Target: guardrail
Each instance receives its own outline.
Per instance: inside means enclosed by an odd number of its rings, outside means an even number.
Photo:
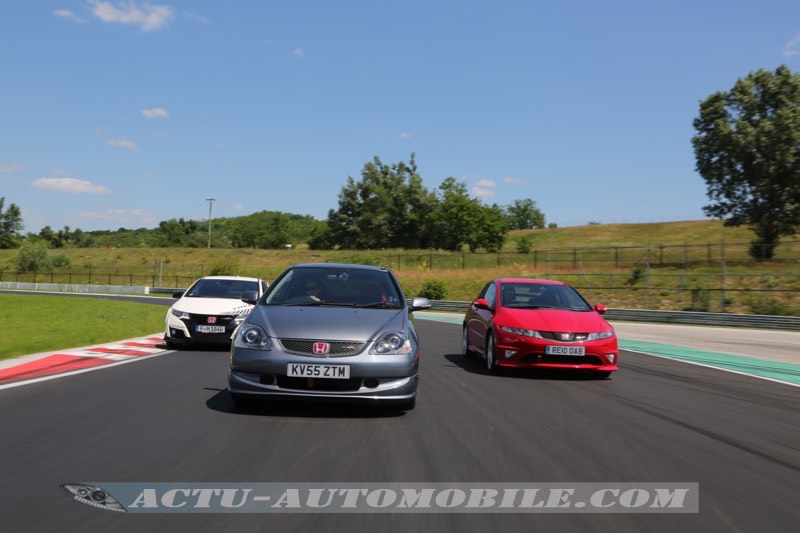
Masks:
[[[747,328],[789,330],[800,331],[800,317],[768,315],[754,315],[700,312],[608,308],[604,316],[608,321],[644,322],[655,323]],[[432,300],[431,305],[431,310],[464,313],[469,308],[470,302],[448,301],[442,301]]]
[[[771,315],[759,315],[679,311],[608,308],[604,316],[608,321],[620,321],[713,326],[800,331],[800,317]],[[0,288],[20,290],[37,290],[45,292],[76,292],[80,293],[95,292],[110,294],[169,294],[186,289],[178,288],[134,287],[118,286],[93,286],[0,282]],[[438,300],[431,300],[431,310],[459,313],[465,313],[471,302]]]

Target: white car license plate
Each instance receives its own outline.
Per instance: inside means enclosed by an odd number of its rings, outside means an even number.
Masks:
[[[544,353],[551,355],[581,356],[585,356],[585,347],[581,346],[565,346],[547,345]]]
[[[225,333],[226,328],[222,325],[197,325],[194,331],[201,333]]]
[[[327,379],[350,379],[350,365],[334,365],[312,364],[289,363],[287,366],[287,375],[290,377],[329,378]]]

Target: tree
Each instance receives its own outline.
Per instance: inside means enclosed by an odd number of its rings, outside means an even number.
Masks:
[[[21,211],[17,205],[11,203],[4,212],[5,197],[0,197],[0,249],[7,249],[16,248],[19,244],[21,233],[24,227],[22,222]]]
[[[452,177],[447,177],[439,187],[440,197],[436,228],[437,248],[453,251],[459,251],[464,243],[469,242],[471,237],[476,234],[481,208],[480,200],[469,197],[466,185]]]
[[[505,211],[496,204],[489,206],[480,205],[477,214],[477,223],[473,229],[473,233],[467,236],[466,241],[469,247],[470,251],[474,253],[479,248],[484,248],[487,252],[494,253],[500,251],[505,241],[506,235],[508,231],[508,223]]]
[[[160,247],[186,246],[190,246],[190,237],[199,230],[198,222],[191,220],[187,221],[182,218],[176,219],[172,219],[160,222],[156,232],[158,236],[156,241]]]
[[[327,222],[323,221],[319,221],[311,232],[311,235],[308,241],[309,248],[313,250],[332,250],[335,246],[331,230]]]
[[[409,248],[427,247],[432,240],[432,215],[436,207],[436,196],[423,187],[412,153],[409,163],[401,162],[390,165],[384,164],[377,156],[363,167],[359,182],[348,176],[346,184],[339,193],[338,209],[329,211],[327,219],[331,241],[341,248],[354,249]]]
[[[707,194],[712,203],[702,208],[709,215],[723,220],[726,227],[746,225],[755,232],[756,238],[751,244],[750,255],[758,260],[772,259],[780,237],[794,235],[800,225],[800,75],[792,73],[788,67],[780,66],[774,72],[759,70],[737,81],[730,92],[716,92],[700,103],[700,115],[693,122],[697,135],[692,139],[696,160],[696,169],[707,184]]]
[[[531,199],[525,199],[521,200],[517,199],[510,205],[506,207],[506,215],[508,219],[509,229],[515,230],[541,228],[545,228],[545,216],[538,208],[535,201]]]

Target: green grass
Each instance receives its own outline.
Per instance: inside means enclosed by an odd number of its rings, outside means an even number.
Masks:
[[[97,298],[31,295],[0,294],[0,305],[4,311],[2,347],[0,351],[0,359],[6,359],[21,355],[66,349],[143,336],[162,331],[167,307],[158,305]]]

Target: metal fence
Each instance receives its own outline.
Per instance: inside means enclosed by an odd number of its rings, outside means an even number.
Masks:
[[[58,271],[38,272],[28,272],[6,271],[0,270],[0,282],[39,283],[53,283],[73,285],[108,285],[131,286],[168,287],[187,287],[202,275],[160,275],[94,271],[80,272],[62,272]]]
[[[382,256],[386,265],[399,270],[412,268],[443,269],[463,269],[526,265],[535,268],[558,268],[562,267],[577,268],[631,268],[636,266],[689,268],[699,266],[717,266],[738,264],[753,265],[758,263],[749,254],[752,245],[748,243],[709,243],[703,244],[585,247],[555,248],[533,248],[525,252],[512,252],[478,253],[456,252],[449,253],[437,252],[406,254],[387,254]],[[800,264],[800,241],[791,240],[779,245],[771,262]]]

